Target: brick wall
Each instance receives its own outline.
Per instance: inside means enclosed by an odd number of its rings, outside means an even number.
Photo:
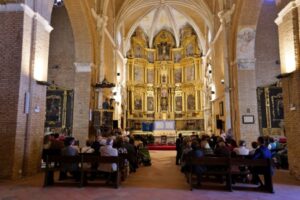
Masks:
[[[44,132],[45,106],[46,89],[45,86],[37,85],[35,80],[37,75],[36,70],[40,71],[43,76],[47,77],[47,70],[49,42],[49,32],[52,29],[46,25],[47,21],[28,7],[25,8],[26,11],[20,11],[24,8],[18,4],[14,4],[11,8],[17,9],[12,11],[6,11],[4,6],[0,14],[0,27],[6,27],[0,30],[0,50],[1,54],[0,79],[0,130],[2,138],[0,141],[0,178],[18,178],[24,175],[30,175],[35,173],[40,170],[41,157]],[[29,111],[27,115],[24,111],[25,97],[25,93],[30,95]]]
[[[22,41],[23,37],[22,33],[23,29],[23,12],[0,12],[0,58],[1,62],[0,69],[0,130],[1,137],[0,144],[0,178],[6,178],[11,176],[13,163],[15,159],[14,157],[16,133],[18,106],[19,94],[22,53]]]
[[[31,68],[32,72],[30,87],[30,112],[28,116],[27,133],[25,140],[26,145],[24,155],[24,170],[23,175],[30,175],[36,173],[40,168],[42,150],[43,146],[44,128],[45,115],[46,91],[46,87],[36,84],[34,75],[37,68],[43,68],[47,69],[48,58],[49,44],[49,31],[45,30],[44,25],[37,21],[35,21],[33,30],[34,30],[33,44],[31,54],[32,52],[32,64]],[[25,26],[27,25],[25,20],[24,25]],[[42,62],[39,60],[43,60]]]
[[[300,180],[300,152],[299,139],[300,131],[299,127],[300,115],[300,73],[299,69],[300,65],[299,44],[299,25],[300,21],[299,17],[299,13],[300,5],[297,9],[297,7],[291,3],[291,7],[282,11],[279,16],[276,20],[277,26],[278,24],[280,50],[281,66],[281,72],[283,73],[290,72],[290,75],[282,79],[283,92],[284,108],[284,115],[285,133],[287,138],[289,170],[296,178]],[[290,62],[292,59],[296,62],[294,68],[290,68],[291,66]],[[289,59],[285,58],[290,55]],[[294,70],[291,73],[290,69]]]
[[[287,139],[288,150],[288,154],[289,170],[296,178],[300,180],[300,156],[299,151],[300,153],[299,139],[300,131],[299,127],[300,113],[299,109],[300,101],[300,72],[299,70],[289,77],[283,79],[283,88],[284,108],[285,120],[284,118],[285,126],[285,131]],[[297,108],[294,111],[291,105],[292,104]]]

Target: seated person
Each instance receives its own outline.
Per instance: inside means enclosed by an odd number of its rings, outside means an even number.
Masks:
[[[130,139],[129,137],[125,137],[124,140],[124,144],[123,142],[124,149],[125,147],[127,151],[129,164],[130,168],[130,172],[136,172],[136,168],[138,167],[137,158],[137,152],[136,147],[131,143],[134,143],[134,139],[133,141],[132,139],[130,143]]]
[[[94,153],[95,150],[91,147],[92,143],[92,141],[90,140],[86,140],[86,146],[82,147],[81,149],[81,153],[86,154],[90,154]],[[83,168],[90,168],[93,166],[89,163],[83,163]]]
[[[233,149],[233,151],[236,155],[240,155],[245,156],[249,155],[249,150],[250,149],[246,148],[246,142],[244,140],[240,140],[239,145],[239,147]]]
[[[85,146],[81,148],[81,153],[94,153],[95,150],[91,147],[92,143],[92,141],[90,140],[86,140],[86,146]]]
[[[103,157],[118,156],[118,150],[114,148],[113,147],[113,140],[111,138],[107,138],[105,146],[100,147],[100,156]],[[104,172],[105,172],[109,174],[113,173],[112,175],[113,175],[112,179],[115,179],[117,177],[115,173],[117,170],[117,164],[115,163],[101,163],[100,165],[99,163],[98,170]]]
[[[249,153],[250,156],[253,156],[255,152],[258,147],[258,143],[255,141],[254,141],[251,143],[252,149]]]
[[[202,140],[200,144],[201,146],[201,148],[204,153],[204,155],[213,155],[214,153],[210,146],[209,145],[209,144],[207,140]]]
[[[230,156],[230,151],[226,146],[225,142],[221,141],[217,144],[215,151],[214,152],[215,155],[220,156]]]
[[[190,137],[184,137],[183,142],[183,147],[182,154],[180,159],[181,163],[180,161],[181,167],[181,172],[183,172],[183,173],[187,171],[186,160],[187,160],[187,156],[190,151],[192,151],[192,147],[191,146],[192,142]]]
[[[191,145],[192,150],[187,154],[187,158],[200,158],[204,156],[204,154],[202,150],[200,148],[198,141],[194,140]],[[187,170],[188,170],[192,167],[193,173],[195,173],[197,176],[197,185],[201,185],[201,181],[202,173],[206,171],[206,167],[205,166],[196,165],[192,166],[187,166]]]
[[[266,144],[266,142],[264,137],[260,136],[257,140],[259,147],[260,148],[257,148],[253,156],[253,158],[254,160],[259,159],[271,159],[272,157],[272,155],[270,151],[265,144]],[[255,167],[251,169],[251,171],[253,175],[253,180],[252,180],[255,184],[259,183],[262,188],[264,185],[258,175],[267,173],[265,168],[259,167]],[[273,167],[271,167],[271,174],[273,174]],[[268,180],[265,180],[266,183],[264,184],[270,184],[266,182]]]
[[[67,176],[68,171],[74,178],[79,179],[79,168],[77,164],[75,163],[63,163],[61,167],[60,178],[60,180],[65,179]],[[61,155],[64,156],[77,156],[78,154],[78,149],[76,148],[74,148],[75,139],[72,137],[66,137],[64,141],[64,143],[65,147],[61,150]]]

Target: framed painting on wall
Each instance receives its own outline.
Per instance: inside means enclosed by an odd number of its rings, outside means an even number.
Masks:
[[[174,51],[174,61],[175,63],[179,63],[181,59],[181,52],[180,51],[176,51],[175,53]]]
[[[182,69],[180,68],[176,68],[178,69],[174,69],[174,80],[175,78],[174,82],[177,83],[181,83],[182,81]]]
[[[154,63],[154,52],[150,51],[150,53],[149,51],[147,55],[148,59],[149,64],[150,63]]]
[[[243,124],[254,124],[255,122],[254,115],[244,115],[243,114],[242,119]]]
[[[137,110],[142,110],[142,101],[141,97],[135,97],[134,104],[134,109]]]
[[[190,110],[195,110],[195,99],[194,95],[190,94],[189,96],[188,94],[187,101],[187,109]]]
[[[187,66],[186,69],[186,81],[191,81],[195,80],[195,72],[194,65],[189,65],[191,66]]]
[[[143,83],[144,81],[144,72],[143,67],[137,66],[137,64],[134,68],[134,79],[136,83]]]
[[[179,111],[178,112],[182,111],[182,96],[176,96],[175,99],[175,111]]]
[[[153,84],[154,82],[154,70],[152,69],[148,69],[147,72],[147,82]]]

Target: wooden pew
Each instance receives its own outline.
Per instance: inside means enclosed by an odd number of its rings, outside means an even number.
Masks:
[[[88,163],[90,164],[97,163],[98,165],[105,164],[111,164],[116,163],[117,167],[117,171],[112,173],[116,173],[116,179],[114,183],[114,187],[117,188],[119,187],[120,183],[120,158],[116,156],[108,156],[110,157],[102,156],[102,157],[97,155],[91,154],[81,154],[81,165],[82,167],[84,163]],[[89,172],[93,172],[96,170],[97,172],[97,169],[94,169],[81,167],[81,181],[80,185],[83,186],[87,184],[86,174]]]
[[[230,158],[228,157],[213,157],[209,156],[211,157],[206,157],[187,159],[187,163],[190,168],[189,176],[190,190],[193,190],[193,182],[192,177],[194,173],[193,170],[193,166],[201,166],[207,169],[202,173],[202,177],[204,175],[208,175],[225,176],[226,178],[226,188],[230,191],[232,191],[230,164]]]
[[[193,184],[192,180],[193,170],[191,166],[194,165],[202,166],[208,169],[201,174],[203,175],[207,175],[226,176],[226,188],[230,191],[232,191],[232,177],[235,175],[243,175],[245,172],[239,172],[235,170],[231,170],[240,166],[246,166],[251,170],[245,173],[252,173],[254,168],[261,172],[258,173],[264,175],[265,185],[265,190],[271,193],[275,193],[274,192],[272,177],[272,159],[259,159],[255,160],[245,157],[216,157],[210,156],[208,157],[194,158],[187,160],[187,163],[190,167],[189,177],[190,189],[193,190]],[[210,167],[213,170],[209,170]],[[221,171],[217,168],[222,169]]]
[[[116,163],[117,167],[117,171],[116,172],[117,176],[113,187],[118,188],[120,184],[120,167],[119,162],[120,164],[120,158],[118,157],[100,157],[99,155],[91,154],[81,154],[77,156],[60,156],[48,155],[46,158],[45,176],[44,179],[44,187],[49,186],[54,184],[54,172],[56,171],[60,171],[62,166],[66,164],[74,164],[78,166],[78,172],[80,180],[79,183],[79,187],[83,186],[87,183],[86,174],[89,172],[97,171],[97,169],[85,168],[83,167],[85,162],[86,163],[96,163],[100,165],[105,163],[108,164]],[[56,167],[55,163],[59,163],[58,167],[57,165]]]
[[[47,155],[46,158],[45,174],[44,181],[44,187],[55,184],[54,183],[54,172],[56,171],[60,171],[62,166],[67,165],[74,164],[78,166],[79,166],[79,163],[81,163],[81,157],[79,156],[70,156],[52,155]],[[79,182],[79,186],[81,186],[80,184]],[[58,164],[58,165],[55,164],[59,163]]]
[[[246,157],[241,157],[237,156],[230,159],[231,169],[235,168],[239,166],[245,166],[250,170],[246,173],[252,173],[253,169],[258,168],[262,172],[258,174],[262,174],[264,177],[265,183],[265,187],[266,191],[271,192],[269,193],[274,193],[273,183],[272,178],[272,160],[270,159],[258,159],[256,160],[250,159]],[[241,175],[245,172],[240,172],[240,173],[236,171],[235,172],[231,172],[232,175]]]

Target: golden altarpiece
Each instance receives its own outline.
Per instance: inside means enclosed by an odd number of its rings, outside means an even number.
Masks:
[[[131,40],[131,48],[128,52],[127,73],[127,122],[128,126],[135,130],[142,130],[143,124],[156,124],[152,133],[167,135],[176,133],[176,131],[191,130],[200,131],[204,129],[203,111],[204,85],[202,73],[203,73],[201,62],[201,51],[198,46],[197,39],[191,27],[186,27],[181,30],[181,34],[180,47],[176,47],[175,39],[171,32],[162,29],[154,38],[152,48],[148,47],[148,39],[141,28],[137,28]]]

